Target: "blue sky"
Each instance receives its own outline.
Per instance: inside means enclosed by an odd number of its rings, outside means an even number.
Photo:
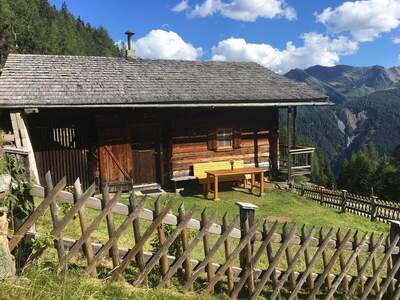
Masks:
[[[105,26],[115,41],[125,40],[124,31],[131,27],[135,33],[135,48],[139,56],[150,58],[239,60],[250,60],[258,62],[278,72],[284,72],[295,67],[303,68],[316,64],[328,65],[345,64],[361,66],[374,65],[392,66],[397,64],[400,51],[400,0],[319,1],[305,0],[155,0],[148,1],[116,0],[112,1],[100,0],[66,0],[68,7],[76,15],[96,26]],[[59,7],[63,0],[49,0]]]

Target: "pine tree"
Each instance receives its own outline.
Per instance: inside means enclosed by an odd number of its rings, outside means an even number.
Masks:
[[[0,0],[0,69],[9,53],[55,54],[76,55],[119,56],[119,51],[105,28],[94,28],[89,24],[85,24],[83,20],[70,13],[64,1],[59,11],[46,0]]]

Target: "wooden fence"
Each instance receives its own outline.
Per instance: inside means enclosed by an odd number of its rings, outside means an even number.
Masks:
[[[345,190],[340,191],[327,189],[323,187],[300,184],[293,184],[294,190],[302,196],[318,201],[322,205],[338,209],[344,212],[349,212],[361,216],[370,218],[373,221],[379,221],[388,223],[389,221],[394,220],[400,221],[400,203],[389,201],[380,200],[378,197],[374,196],[367,197],[349,193]]]
[[[193,290],[199,293],[219,292],[226,293],[232,298],[243,298],[256,299],[259,295],[272,299],[280,297],[291,299],[304,298],[312,299],[321,298],[331,299],[339,295],[352,295],[361,299],[373,298],[400,299],[400,289],[397,279],[400,265],[399,252],[400,224],[393,222],[391,234],[387,236],[361,235],[351,230],[344,232],[331,228],[327,230],[303,227],[299,228],[296,224],[260,223],[255,216],[255,206],[247,203],[237,203],[240,209],[239,214],[231,218],[225,214],[218,225],[216,213],[201,212],[201,220],[194,220],[195,208],[185,211],[182,204],[179,208],[177,216],[171,213],[172,203],[163,204],[159,198],[154,203],[153,209],[144,208],[150,201],[145,197],[138,199],[131,193],[128,205],[120,203],[121,193],[110,195],[105,187],[101,200],[94,197],[94,184],[83,192],[78,179],[74,186],[74,193],[65,191],[66,178],[53,185],[49,172],[46,176],[46,187],[36,186],[31,190],[31,195],[36,197],[37,206],[34,211],[9,239],[10,250],[15,250],[26,237],[37,237],[47,233],[32,231],[32,226],[50,210],[53,227],[48,235],[53,239],[58,256],[58,271],[67,270],[70,263],[80,261],[83,269],[92,276],[105,276],[111,280],[127,280],[135,286],[146,284],[163,288],[179,280],[178,288],[183,292]],[[73,222],[74,217],[79,219],[80,233],[76,240],[65,236],[67,226]],[[101,243],[92,237],[103,220],[107,222],[108,239]],[[131,229],[134,233],[129,247],[124,248],[123,239]],[[60,203],[71,203],[70,209],[62,213],[57,209]],[[149,240],[155,238],[160,246],[147,249]],[[180,255],[171,256],[171,249],[178,246]],[[99,211],[95,216],[88,217],[88,211]],[[166,224],[171,227],[170,231],[165,229]]]

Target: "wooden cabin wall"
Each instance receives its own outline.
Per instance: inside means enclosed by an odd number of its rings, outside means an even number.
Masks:
[[[202,110],[188,110],[178,111],[174,114],[174,118],[171,129],[170,162],[170,173],[174,177],[193,175],[193,164],[197,163],[234,160],[244,160],[245,166],[267,166],[270,156],[270,137],[272,133],[276,133],[278,125],[278,114],[277,109],[253,109],[246,108],[242,109],[215,109],[206,111]],[[240,139],[240,146],[235,149],[218,151],[210,150],[207,143],[210,131],[222,128],[226,128],[239,129],[241,134]]]
[[[137,110],[129,109],[41,110],[39,114],[30,115],[30,123],[33,133],[35,155],[41,167],[41,177],[49,168],[57,172],[56,180],[64,174],[68,175],[70,185],[78,176],[85,180],[85,186],[95,181],[99,188],[106,183],[125,184],[127,189],[132,182],[140,184],[136,172],[146,172],[151,156],[154,161],[154,169],[146,179],[164,185],[170,177],[192,175],[194,163],[233,160],[243,160],[246,166],[266,166],[269,159],[273,158],[277,145],[278,116],[277,109],[244,108],[240,109],[169,109]],[[210,151],[207,144],[210,132],[222,128],[240,129],[240,146],[227,151]],[[48,134],[43,136],[43,131],[54,130],[50,128],[73,128],[79,135],[78,144],[71,148],[58,143],[56,148],[46,146],[52,142]],[[68,160],[64,160],[66,153],[75,153],[75,148],[81,149],[83,164],[74,156]],[[135,168],[135,159],[141,159],[141,168]]]

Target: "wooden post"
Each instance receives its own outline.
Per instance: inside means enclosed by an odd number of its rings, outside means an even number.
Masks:
[[[240,222],[241,236],[241,240],[245,239],[247,234],[248,234],[249,228],[253,226],[255,221],[255,211],[258,207],[255,205],[250,203],[236,202],[236,205],[238,205],[240,210]],[[240,267],[244,270],[253,269],[254,267],[251,263],[253,255],[254,245],[254,239],[252,239],[240,253]],[[247,281],[248,295],[252,295],[254,291],[254,272],[251,272],[250,276],[249,276]]]
[[[296,147],[297,145],[297,127],[296,123],[297,115],[297,107],[293,107],[293,111],[292,118],[293,118],[292,123],[292,143],[293,147]]]
[[[85,243],[84,242],[83,249],[87,260],[87,264],[90,265],[91,261],[93,260],[94,254],[93,249],[90,238],[89,237]],[[85,205],[83,205],[81,209],[78,212],[79,219],[80,223],[81,233],[83,236],[87,230],[88,227],[86,218],[85,213]],[[74,203],[78,202],[80,198],[83,194],[82,188],[79,177],[75,182],[74,185]],[[90,274],[90,275],[95,277],[97,276],[96,269],[94,269]]]
[[[390,228],[390,240],[393,241],[396,237],[396,236],[400,235],[400,221],[398,221],[390,220],[391,227]],[[397,260],[400,259],[400,254],[393,254],[392,257],[392,263],[395,264],[396,264]],[[397,281],[398,280],[400,279],[400,271],[398,271],[394,277]],[[400,246],[400,242],[396,245],[399,246]]]
[[[139,218],[135,218],[132,225],[133,225],[133,229],[135,244],[137,244],[140,242],[141,238],[140,223]],[[136,262],[141,272],[144,270],[145,266],[144,258],[143,254],[143,250],[141,249],[136,256]],[[135,209],[139,209],[137,207],[137,202],[135,192],[136,191],[132,190],[131,195],[129,199],[130,203],[129,208],[131,214]],[[145,278],[144,281],[147,282],[147,278]]]
[[[204,234],[203,241],[204,255],[206,258],[210,250],[209,239],[207,232]],[[214,270],[211,262],[209,262],[206,267],[207,277],[208,282],[210,282],[213,276]],[[207,226],[208,221],[207,212],[205,208],[202,212],[201,217],[201,226],[202,228],[206,226]]]
[[[370,215],[371,221],[375,221],[376,219],[377,210],[376,209],[376,205],[378,197],[376,196],[372,196],[371,198],[370,211]]]
[[[182,251],[184,252],[189,246],[189,230],[185,225],[185,227],[182,231],[181,235],[182,245]],[[189,280],[192,275],[192,267],[190,259],[190,257],[187,257],[184,262],[183,265],[185,272],[184,277],[186,282]],[[178,215],[178,224],[183,221],[185,217],[185,213],[184,204],[182,203],[179,208]],[[193,286],[189,286],[189,290],[193,290]]]
[[[160,183],[163,188],[165,185],[165,178],[164,161],[164,150],[163,143],[160,141],[158,144],[158,158],[160,177]],[[176,188],[175,189],[176,191]]]
[[[270,176],[271,176],[270,180],[272,180],[274,176],[277,172],[279,167],[279,134],[277,130],[273,130],[268,136],[270,148],[270,166],[269,164]]]
[[[293,178],[292,177],[292,158],[290,154],[290,151],[292,147],[292,123],[293,119],[292,118],[292,114],[293,110],[292,107],[288,107],[287,124],[287,157],[288,177],[288,181],[289,183],[292,182]]]
[[[163,255],[160,259],[162,278],[164,278],[165,274],[168,272],[169,268],[169,264],[167,255]],[[157,227],[158,239],[159,237],[160,248],[165,243],[166,239],[166,238],[163,225],[162,223]],[[154,219],[158,216],[159,216],[161,212],[160,203],[160,198],[156,200],[155,204]],[[167,281],[165,285],[167,286],[169,285],[169,281]]]
[[[320,188],[320,205],[322,206],[324,203],[324,189],[325,189],[322,185]]]
[[[341,206],[341,212],[344,213],[346,212],[347,202],[347,192],[348,194],[347,190],[342,190]]]
[[[218,176],[214,176],[214,200],[216,201],[220,200],[219,197],[219,180]]]
[[[300,195],[303,196],[304,196],[305,192],[305,190],[304,183],[301,183],[301,190]]]
[[[230,296],[234,288],[234,283],[233,272],[231,267],[229,267],[226,272],[228,285],[229,294]],[[224,242],[225,257],[226,261],[229,257],[231,253],[231,248],[229,235]],[[222,232],[226,232],[228,229],[227,213],[224,214],[223,219]]]
[[[15,141],[17,148],[21,148],[29,151],[28,157],[29,163],[29,169],[32,181],[38,184],[40,184],[39,180],[39,176],[37,167],[30,135],[28,126],[26,118],[24,114],[19,112],[11,112],[10,115]]]
[[[260,175],[260,196],[263,196],[264,194],[264,172],[261,172]]]
[[[107,230],[108,234],[110,240],[115,233],[115,225],[112,212],[111,214],[107,214],[106,218],[107,222]],[[113,268],[115,268],[119,265],[120,259],[118,251],[118,245],[116,242],[111,249],[110,254],[113,264]],[[105,208],[110,201],[109,188],[107,184],[103,187],[101,202],[101,205],[102,209],[106,209]]]

